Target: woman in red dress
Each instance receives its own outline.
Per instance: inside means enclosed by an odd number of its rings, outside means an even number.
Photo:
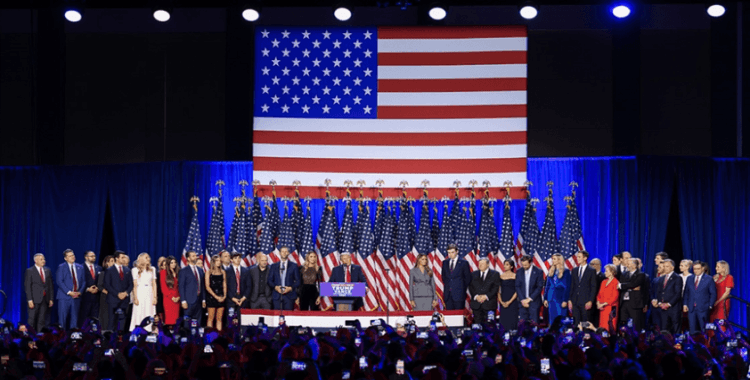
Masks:
[[[610,263],[609,265],[605,266],[605,279],[601,284],[599,292],[597,296],[597,307],[600,314],[599,323],[599,327],[610,331],[615,329],[617,324],[617,313],[619,309],[619,293],[618,286],[619,282],[615,277],[616,267]],[[615,311],[612,316],[613,307]]]
[[[178,282],[177,261],[174,256],[169,256],[166,260],[166,269],[160,271],[160,285],[163,296],[163,300],[165,316],[164,321],[164,325],[175,325],[179,316],[180,311],[179,307],[180,298],[179,293]]]
[[[730,274],[729,264],[726,261],[722,260],[717,262],[716,267],[716,274],[714,277],[717,293],[717,300],[713,307],[710,319],[711,323],[717,319],[727,319],[730,308],[730,302],[729,298],[734,284],[733,278]]]

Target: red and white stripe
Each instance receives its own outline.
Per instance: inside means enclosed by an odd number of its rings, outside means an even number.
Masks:
[[[524,26],[484,26],[480,27],[382,27],[378,28],[377,69],[377,119],[342,119],[254,117],[254,178],[264,183],[273,179],[280,185],[291,185],[296,179],[308,186],[323,186],[326,177],[339,184],[354,177],[373,184],[379,179],[395,184],[404,180],[416,186],[427,178],[435,188],[450,188],[456,179],[464,182],[489,180],[493,185],[505,182],[523,183],[526,179],[527,137],[527,32]],[[445,146],[450,146],[451,156],[461,160],[445,157]]]
[[[365,307],[367,311],[375,311],[379,306],[379,302],[377,292],[376,293],[377,280],[374,274],[371,260],[367,259],[363,259],[359,253],[352,254],[354,264],[359,265],[362,269],[368,285],[366,295],[364,298]]]
[[[440,301],[444,303],[444,287],[442,277],[442,263],[445,259],[444,255],[440,251],[439,249],[435,249],[430,255],[430,261],[433,272],[435,285],[437,294]]]
[[[377,248],[374,254],[376,261],[379,281],[378,290],[380,299],[382,303],[381,306],[384,310],[387,309],[391,311],[398,310],[399,304],[399,299],[395,293],[395,290],[398,285],[394,269],[391,264],[391,260],[386,260],[380,250]],[[390,271],[386,271],[386,269],[390,269]]]
[[[575,256],[573,255],[567,259],[565,263],[568,268],[568,269],[572,269],[578,266]],[[582,236],[576,241],[579,252],[580,251],[585,251],[585,246],[583,241],[583,237]]]
[[[394,254],[388,261],[392,273],[394,273],[395,284],[395,288],[392,289],[398,303],[398,309],[401,311],[406,311],[411,310],[408,296],[409,286],[408,279],[409,275],[404,262],[406,257],[402,260],[399,259],[397,254]]]

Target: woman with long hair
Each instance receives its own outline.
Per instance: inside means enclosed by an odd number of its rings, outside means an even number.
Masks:
[[[164,317],[164,312],[163,295],[161,290],[161,286],[159,286],[161,281],[160,275],[162,270],[166,268],[165,263],[166,265],[166,257],[162,256],[158,258],[157,263],[156,279],[157,287],[156,286],[157,296],[156,315],[158,315],[162,321]]]
[[[501,275],[501,282],[499,298],[500,308],[500,315],[501,323],[506,330],[514,330],[517,328],[519,316],[518,301],[515,285],[516,278],[515,267],[515,262],[511,260],[505,260],[503,265],[504,269]]]
[[[160,287],[163,295],[164,313],[164,317],[163,321],[165,325],[175,325],[179,316],[180,300],[178,284],[178,264],[176,259],[174,256],[170,256],[165,259],[164,268],[160,272]]]
[[[570,271],[565,268],[565,263],[562,255],[558,253],[552,254],[552,263],[545,287],[544,306],[548,308],[549,324],[553,323],[558,316],[567,316],[568,310],[567,301],[569,297],[570,283],[571,282]]]
[[[219,254],[211,257],[211,265],[210,269],[205,275],[205,284],[207,284],[206,290],[208,295],[206,302],[208,313],[207,327],[214,327],[214,323],[217,330],[222,331],[222,320],[225,307],[225,303],[227,291],[226,274],[222,267]]]
[[[311,310],[315,311],[320,310],[320,292],[319,285],[323,280],[322,269],[318,262],[317,254],[314,252],[308,252],[305,258],[305,260],[301,269],[302,283],[300,290],[299,302],[300,310],[306,311]]]
[[[714,281],[716,285],[716,293],[717,299],[713,307],[710,320],[712,322],[718,319],[728,319],[730,308],[730,302],[729,298],[734,285],[734,281],[733,277],[730,273],[730,269],[729,265],[726,261],[722,260],[717,262],[716,267],[716,275],[714,275]]]
[[[133,273],[133,304],[130,327],[130,331],[134,330],[136,326],[139,326],[146,317],[153,317],[156,313],[155,307],[157,302],[156,289],[156,270],[151,264],[151,258],[148,253],[144,252],[138,256]],[[151,329],[151,325],[145,327],[149,332]]]
[[[409,294],[411,306],[413,310],[422,311],[428,311],[438,306],[437,295],[435,287],[433,272],[429,267],[427,254],[420,254],[416,260],[416,265],[411,269],[409,279]]]

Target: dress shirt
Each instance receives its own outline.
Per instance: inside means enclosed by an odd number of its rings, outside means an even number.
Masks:
[[[584,264],[579,267],[579,273],[578,271],[579,280],[581,280],[586,269],[587,265],[588,264]]]
[[[684,294],[684,290],[687,283],[687,279],[690,275],[691,274],[686,275],[682,274],[680,274],[680,278],[681,277],[683,281],[682,292],[681,294],[685,295]]]
[[[531,267],[527,270],[525,270],[525,288],[526,294],[524,299],[526,299],[530,298],[529,295],[530,278],[533,268]]]

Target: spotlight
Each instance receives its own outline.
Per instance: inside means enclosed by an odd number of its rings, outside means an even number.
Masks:
[[[71,22],[75,23],[81,21],[82,17],[82,13],[80,10],[76,9],[69,9],[65,11],[64,16],[69,22]]]
[[[169,11],[165,9],[161,8],[158,9],[157,9],[153,12],[153,16],[157,21],[161,22],[165,22],[169,20],[171,16]]]
[[[529,20],[533,19],[538,15],[538,11],[536,7],[532,5],[525,5],[520,8],[519,12],[522,18]]]
[[[428,14],[433,20],[439,21],[442,20],[447,16],[447,12],[445,8],[442,6],[437,5],[432,7],[429,9]]]
[[[340,21],[348,21],[352,16],[352,12],[348,7],[344,6],[339,6],[335,8],[334,13],[335,18]]]
[[[623,4],[615,6],[612,10],[612,14],[616,17],[622,19],[628,17],[631,13],[631,9],[626,5],[621,5]]]
[[[707,10],[708,15],[715,18],[723,16],[725,14],[726,10],[724,6],[719,4],[713,4],[708,7]]]
[[[242,13],[242,17],[246,20],[250,22],[253,22],[258,20],[260,16],[260,14],[258,10],[251,8],[246,8]]]

